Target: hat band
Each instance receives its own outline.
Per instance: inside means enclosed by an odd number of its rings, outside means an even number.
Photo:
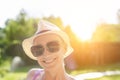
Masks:
[[[35,34],[38,34],[49,31],[51,30],[43,30],[37,33]]]

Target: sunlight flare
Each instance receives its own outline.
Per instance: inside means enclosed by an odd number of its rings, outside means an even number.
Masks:
[[[80,26],[80,23],[79,25],[78,23],[79,27],[72,27],[73,32],[74,32],[79,39],[83,41],[87,41],[91,39],[94,31],[95,29],[95,28],[92,24],[88,23],[85,23],[88,25],[83,24],[85,25]]]

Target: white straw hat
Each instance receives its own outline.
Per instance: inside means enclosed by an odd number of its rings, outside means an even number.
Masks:
[[[67,50],[64,56],[66,57],[70,54],[72,53],[73,49],[70,44],[70,41],[68,35],[57,27],[57,26],[47,21],[43,20],[41,20],[38,25],[38,28],[36,32],[32,37],[25,39],[22,43],[23,49],[28,57],[29,57],[34,60],[37,60],[37,58],[32,55],[31,48],[32,44],[34,39],[39,36],[40,37],[42,35],[52,33],[57,35],[61,37],[62,40],[63,38],[63,40],[67,45]]]

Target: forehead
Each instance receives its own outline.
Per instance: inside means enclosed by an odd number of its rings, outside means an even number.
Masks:
[[[33,41],[33,45],[42,44],[46,44],[48,42],[53,41],[57,41],[62,42],[62,40],[58,35],[54,34],[46,34],[39,36],[34,39]]]

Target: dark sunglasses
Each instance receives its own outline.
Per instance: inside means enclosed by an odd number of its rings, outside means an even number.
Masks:
[[[46,45],[47,48],[46,49],[47,50],[51,53],[53,53],[59,51],[60,47],[60,45],[58,41],[50,41],[52,42],[48,42]],[[37,57],[42,55],[44,53],[45,49],[45,47],[42,45],[36,45],[38,46],[33,46],[31,47],[31,51],[33,55],[33,56]]]

